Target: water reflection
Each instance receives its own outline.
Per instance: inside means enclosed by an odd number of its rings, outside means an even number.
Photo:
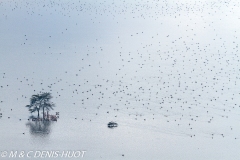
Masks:
[[[44,120],[44,121],[37,120],[35,121],[31,121],[27,123],[26,122],[26,126],[28,126],[30,130],[30,133],[35,136],[48,136],[51,132],[51,126],[53,122],[52,121],[48,121]]]

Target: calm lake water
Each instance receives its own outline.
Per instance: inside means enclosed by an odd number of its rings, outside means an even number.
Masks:
[[[123,0],[113,1],[81,0],[77,1],[63,0],[54,1],[42,0],[0,0],[0,112],[2,116],[0,120],[0,157],[7,160],[11,151],[23,152],[50,151],[86,151],[83,158],[77,158],[57,157],[61,159],[93,159],[116,160],[120,159],[159,160],[186,160],[190,159],[229,160],[239,159],[240,135],[240,68],[239,64],[240,4],[237,0],[228,1],[218,0],[185,0],[181,1],[167,0],[162,1],[154,0]],[[43,92],[50,92],[53,96],[52,101],[57,106],[49,114],[55,114],[59,111],[59,121],[45,124],[28,120],[31,115],[25,106],[29,104],[31,96]],[[111,129],[106,125],[111,121],[118,123],[118,127]],[[7,151],[7,157],[2,157],[3,151]],[[27,159],[57,159],[55,158],[32,158]],[[22,159],[20,156],[12,159]]]

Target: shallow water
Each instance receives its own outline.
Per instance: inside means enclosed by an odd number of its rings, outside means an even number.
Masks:
[[[2,115],[0,119],[0,151],[31,151],[55,150],[64,151],[83,150],[87,152],[82,159],[216,159],[237,159],[240,155],[237,150],[240,146],[240,123],[239,77],[239,54],[238,47],[240,31],[239,2],[235,0],[231,1],[202,0],[198,1],[186,0],[179,2],[171,0],[161,1],[152,0],[148,1],[133,0],[129,1],[70,1],[64,0],[54,1],[40,0],[42,1],[10,0],[0,2],[0,96],[0,107]],[[50,92],[53,96],[52,102],[56,103],[56,107],[51,113],[59,112],[60,116],[57,122],[53,122],[46,126],[28,120],[30,114],[25,106],[29,104],[30,96],[42,92]],[[118,127],[110,130],[106,125],[111,121],[118,122]],[[33,133],[30,126],[35,128],[44,127],[44,133]],[[62,157],[61,159],[75,159]]]

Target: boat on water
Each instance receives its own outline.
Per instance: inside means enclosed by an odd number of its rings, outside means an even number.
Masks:
[[[115,122],[112,121],[108,123],[108,127],[111,128],[118,127],[118,124]]]

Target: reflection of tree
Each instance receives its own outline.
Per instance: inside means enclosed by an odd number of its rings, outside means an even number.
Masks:
[[[26,122],[26,127],[27,125],[30,129],[30,133],[33,135],[46,135],[50,133],[51,129],[51,123],[53,122],[49,121],[32,121],[27,123]]]

